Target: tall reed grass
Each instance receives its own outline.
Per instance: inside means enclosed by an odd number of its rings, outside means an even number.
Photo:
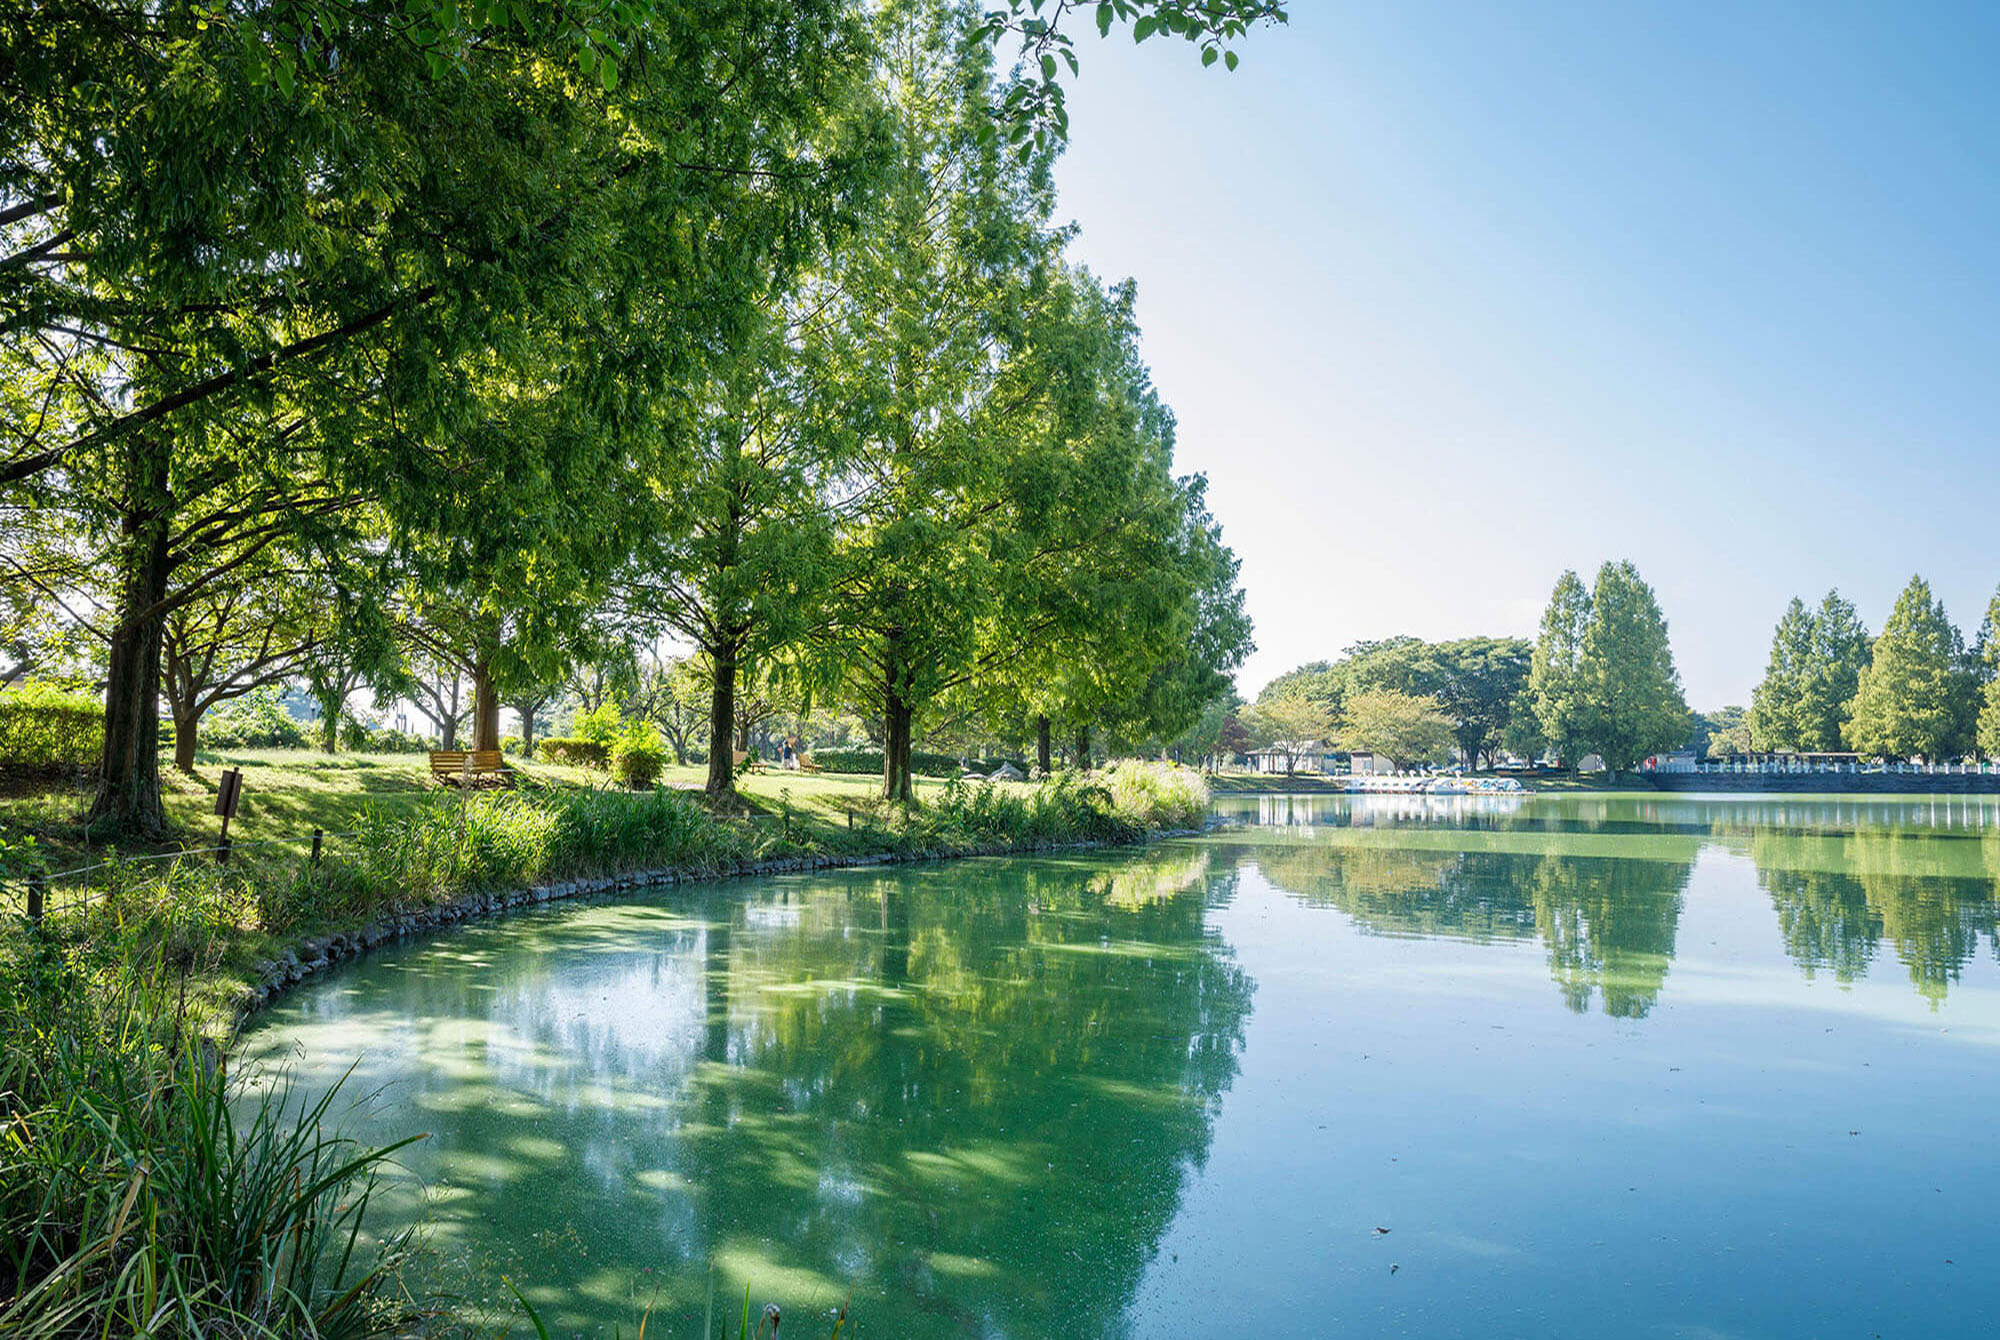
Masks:
[[[351,1340],[410,1332],[430,1315],[402,1285],[409,1244],[368,1245],[360,1233],[376,1166],[395,1149],[366,1150],[332,1133],[328,1113],[338,1088],[313,1104],[295,1103],[283,1086],[253,1098],[234,1087],[220,1052],[190,1029],[181,982],[145,973],[150,955],[61,940],[42,930],[11,928],[0,934],[0,1305],[0,1334],[31,1339],[112,1335]]]
[[[1198,829],[1205,821],[1212,803],[1207,780],[1196,771],[1169,762],[1131,759],[1115,761],[1101,774],[1118,812],[1137,824],[1152,829]]]

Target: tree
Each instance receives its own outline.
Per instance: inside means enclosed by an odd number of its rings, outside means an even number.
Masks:
[[[1528,697],[1543,745],[1574,767],[1586,718],[1585,691],[1581,665],[1585,635],[1592,616],[1591,598],[1574,572],[1565,570],[1557,583],[1544,613],[1528,679]]]
[[[1812,612],[1794,597],[1775,630],[1766,674],[1754,692],[1751,713],[1751,741],[1754,749],[1771,751],[1826,752],[1840,749],[1846,712],[1857,690],[1859,673],[1869,660],[1869,640],[1854,608],[1835,591],[1830,591]]]
[[[1481,755],[1492,756],[1513,717],[1516,701],[1527,684],[1532,662],[1532,649],[1523,639],[1475,637],[1431,646],[1426,659],[1435,668],[1436,686],[1429,690],[1441,703],[1468,768],[1476,768]]]
[[[1292,688],[1282,688],[1274,693],[1267,687],[1247,715],[1247,724],[1260,743],[1284,755],[1287,778],[1293,777],[1297,762],[1312,746],[1325,744],[1333,737],[1335,723],[1331,712],[1315,699]]]
[[[820,282],[810,276],[770,300],[775,310],[758,317],[736,360],[722,367],[703,397],[708,406],[684,448],[655,478],[648,523],[622,582],[633,609],[694,646],[710,678],[707,794],[718,801],[734,795],[732,748],[747,748],[738,698],[747,671],[767,664],[822,627],[833,584],[835,524],[843,499],[836,485],[852,456],[847,399],[824,320],[828,305]]]
[[[1686,737],[1690,714],[1683,697],[1664,618],[1652,592],[1629,561],[1604,564],[1598,575],[1577,665],[1583,737],[1613,770],[1635,767],[1643,757],[1678,746]]]
[[[1912,576],[1873,646],[1872,662],[1861,674],[1845,731],[1850,747],[1864,754],[1894,758],[1919,757],[1934,762],[1965,746],[1973,680],[1962,665],[1963,639],[1921,576]]]
[[[1454,740],[1454,721],[1436,697],[1410,695],[1390,690],[1371,689],[1348,695],[1338,736],[1341,746],[1351,751],[1383,754],[1401,767],[1440,763],[1449,758]]]
[[[290,679],[314,648],[317,638],[308,614],[297,607],[293,575],[269,564],[239,585],[214,589],[174,610],[162,623],[163,685],[174,724],[174,765],[182,774],[193,774],[202,717],[213,706]]]
[[[1750,713],[1740,706],[1730,705],[1697,717],[1696,753],[1709,758],[1724,758],[1749,752],[1753,749]]]
[[[1987,758],[2000,757],[2000,589],[1996,589],[1983,621],[1977,643],[1981,704],[1976,726],[1976,747]]]
[[[1241,728],[1236,713],[1243,705],[1241,699],[1232,690],[1210,700],[1194,723],[1168,744],[1168,752],[1178,760],[1194,759],[1205,771],[1216,771],[1218,758],[1226,751],[1225,737],[1233,737]]]
[[[1812,657],[1814,620],[1800,599],[1793,597],[1775,629],[1765,675],[1753,692],[1751,711],[1751,732],[1753,747],[1763,751],[1807,749],[1803,741],[1809,730],[1804,720],[1803,704]]]
[[[641,671],[632,699],[632,713],[656,726],[673,751],[677,767],[686,765],[691,743],[711,720],[711,684],[703,676],[694,658],[683,656],[663,656],[653,653]]]
[[[1823,599],[1814,616],[1811,661],[1798,711],[1806,748],[1817,753],[1841,750],[1848,709],[1858,689],[1860,675],[1871,659],[1871,638],[1853,606],[1832,589]]]

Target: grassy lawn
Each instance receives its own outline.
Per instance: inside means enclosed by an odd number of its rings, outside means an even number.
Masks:
[[[220,772],[233,766],[243,771],[243,792],[230,835],[239,844],[306,837],[315,827],[330,834],[349,831],[367,807],[405,807],[436,791],[423,754],[327,754],[300,750],[247,750],[201,752],[194,777],[179,773],[163,758],[162,779],[167,811],[180,836],[159,849],[212,847],[220,829],[212,810]],[[78,820],[91,799],[85,788],[23,789],[0,797],[0,827],[11,835],[33,834],[58,868],[88,861],[94,849],[86,840]],[[802,774],[774,769],[739,779],[739,793],[754,810],[775,814],[785,807],[842,822],[850,809],[873,800],[881,784],[877,775]],[[528,780],[545,785],[603,789],[617,785],[607,774],[585,768],[509,760]],[[669,787],[699,790],[707,778],[704,767],[668,767],[661,781]],[[919,793],[935,793],[944,783],[919,778]]]

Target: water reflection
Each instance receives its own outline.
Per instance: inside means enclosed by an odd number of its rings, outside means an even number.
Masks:
[[[1335,907],[1371,933],[1470,939],[1540,939],[1561,996],[1572,1009],[1635,1019],[1647,1015],[1665,985],[1694,862],[1705,847],[1749,859],[1773,906],[1784,951],[1810,981],[1825,972],[1844,985],[1865,976],[1885,940],[1918,993],[1936,1005],[1982,947],[2000,946],[2000,801],[1975,796],[1886,801],[1847,797],[1753,800],[1634,796],[1555,798],[1277,796],[1249,798],[1222,806],[1232,860],[1251,862],[1276,886],[1309,903]]]
[[[432,1130],[408,1161],[428,1187],[433,1229],[476,1293],[507,1271],[567,1329],[629,1326],[656,1293],[660,1321],[697,1316],[710,1259],[723,1286],[833,1305],[853,1289],[881,1334],[1093,1335],[1111,1331],[1175,1208],[1183,1178],[1205,1160],[1215,1106],[1234,1078],[1252,987],[1204,921],[1214,875],[1204,851],[1176,846],[1137,859],[1000,863],[715,888],[691,905],[609,906],[488,926],[365,964],[272,1016],[250,1043],[268,1057],[309,1036],[302,1074],[316,1085],[359,1054],[358,1089],[383,1089],[360,1134]]]

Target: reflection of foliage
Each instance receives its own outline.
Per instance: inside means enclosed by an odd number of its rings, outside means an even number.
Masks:
[[[1587,1012],[1593,989],[1601,993],[1605,1014],[1622,1018],[1644,1018],[1657,998],[1674,955],[1677,926],[1692,863],[1547,856],[1538,862],[1529,881],[1537,925],[1547,946],[1551,972],[1572,1011]]]
[[[1781,831],[1752,833],[1749,850],[1780,917],[1788,952],[1810,974],[1816,967],[1832,968],[1838,981],[1849,982],[1864,972],[1881,938],[1889,939],[1918,993],[1937,1005],[1978,949],[1982,933],[1991,943],[1997,934],[1993,871],[2000,868],[2000,833],[1968,834],[1862,825],[1844,836]]]
[[[1673,955],[1683,890],[1692,871],[1693,844],[1670,838],[1654,857],[1626,858],[1547,851],[1541,853],[1470,848],[1476,838],[1468,832],[1466,849],[1442,850],[1369,843],[1273,843],[1245,853],[1272,884],[1310,903],[1335,906],[1369,932],[1407,936],[1446,936],[1474,940],[1543,938],[1552,974],[1572,1010],[1587,1012],[1593,995],[1601,993],[1605,1012],[1616,1017],[1644,1017],[1658,996]]]
[[[1112,907],[1131,909],[1146,903],[1175,897],[1195,887],[1206,878],[1212,856],[1206,847],[1172,846],[1152,851],[1141,857],[1109,867],[1092,878],[1089,884],[1090,891]]]
[[[1333,906],[1354,919],[1363,930],[1386,935],[1421,937],[1442,935],[1477,941],[1524,938],[1533,934],[1536,920],[1516,878],[1519,859],[1496,853],[1473,851],[1433,851],[1373,845],[1272,844],[1247,853],[1270,883],[1312,905]]]
[[[1233,1079],[1250,986],[1205,930],[1201,867],[1176,853],[1146,861],[1130,902],[1094,863],[975,867],[849,883],[835,919],[861,935],[828,936],[805,924],[736,938],[730,995],[732,1058],[772,1082],[717,1081],[728,1092],[729,1120],[690,1142],[705,1205],[784,1207],[786,1255],[828,1277],[882,1280],[918,1315],[1005,1318],[1005,1334],[1108,1331],[1172,1213],[1183,1168],[1204,1158],[1213,1103]],[[740,1137],[747,1122],[784,1146],[782,1158]],[[947,1276],[940,1262],[971,1262],[980,1269]],[[788,1182],[786,1169],[812,1170],[809,1185]]]

